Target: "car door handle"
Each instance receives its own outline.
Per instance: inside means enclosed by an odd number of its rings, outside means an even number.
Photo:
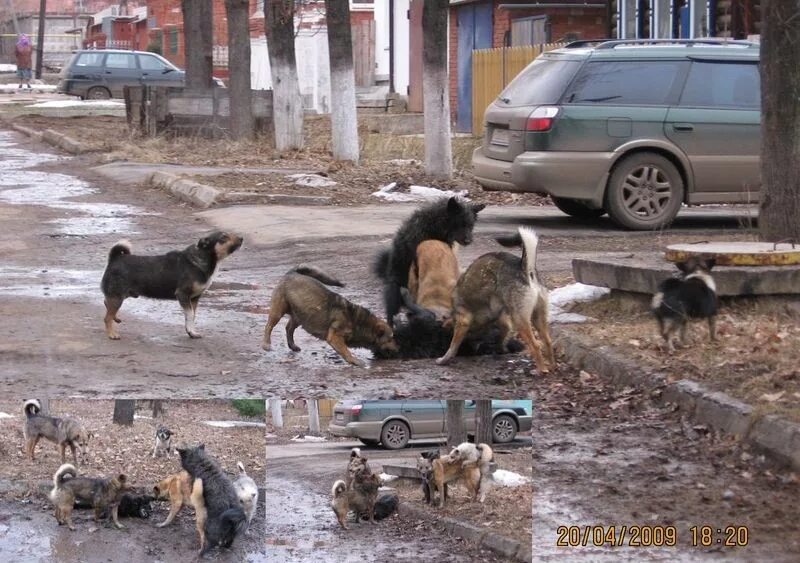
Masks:
[[[693,131],[694,129],[694,125],[690,123],[674,123],[672,128],[676,131]]]

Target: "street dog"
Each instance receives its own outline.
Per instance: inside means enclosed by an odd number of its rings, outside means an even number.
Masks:
[[[440,457],[440,450],[428,450],[430,451],[421,452],[420,456],[417,460],[417,469],[420,474],[422,482],[422,488],[424,499],[426,504],[431,504],[434,500],[436,488],[433,476],[433,471],[432,462]],[[445,483],[441,492],[446,500],[447,495],[447,484]]]
[[[482,443],[477,445],[469,442],[464,442],[453,448],[447,457],[449,462],[454,463],[461,462],[462,467],[473,465],[478,467],[481,477],[479,486],[480,496],[479,502],[483,503],[492,481],[490,463],[494,460],[493,449],[487,444]]]
[[[168,456],[172,455],[172,437],[175,433],[161,425],[156,431],[155,436],[155,442],[152,457],[155,458],[159,456],[163,451]]]
[[[366,457],[361,454],[360,448],[356,448],[352,448],[350,459],[348,463],[347,473],[345,481],[348,489],[350,487],[356,475],[363,472],[370,475],[372,472]]]
[[[152,510],[151,504],[155,497],[148,495],[132,493],[125,493],[120,500],[117,512],[119,518],[139,518],[146,519],[150,517]],[[86,500],[76,499],[75,508],[93,508],[90,500]],[[101,517],[108,517],[106,509],[101,515]]]
[[[520,227],[517,234],[495,239],[503,246],[523,246],[522,258],[507,252],[494,252],[485,254],[472,263],[458,281],[454,294],[454,326],[453,337],[446,354],[437,360],[437,364],[447,364],[456,356],[463,341],[471,332],[477,333],[494,324],[499,327],[504,348],[513,331],[517,333],[525,345],[538,370],[543,373],[549,371],[533,333],[534,326],[544,345],[549,366],[555,366],[555,358],[548,325],[548,294],[546,288],[539,282],[535,266],[537,253],[538,238],[532,229]]]
[[[681,277],[667,279],[658,286],[658,292],[652,297],[651,310],[656,318],[660,334],[664,340],[668,351],[674,352],[673,336],[676,332],[680,333],[681,344],[685,346],[687,342],[688,320],[707,319],[710,341],[716,341],[716,316],[718,312],[718,299],[714,280],[710,273],[716,262],[713,258],[705,259],[691,256],[688,260],[675,264],[681,272]]]
[[[186,333],[193,338],[199,338],[200,334],[195,330],[195,318],[200,297],[210,285],[221,261],[241,247],[244,238],[227,232],[217,231],[180,251],[172,251],[162,255],[150,256],[133,255],[131,245],[128,241],[119,241],[109,250],[108,261],[101,283],[101,288],[105,298],[106,314],[104,320],[107,337],[117,341],[120,337],[114,324],[120,322],[118,312],[126,298],[144,297],[163,300],[177,300],[184,311]]]
[[[355,516],[355,522],[359,523],[363,513],[371,523],[375,524],[375,506],[378,496],[378,490],[381,485],[380,476],[362,471],[355,475],[349,489],[344,480],[337,480],[332,487],[332,500],[331,505],[341,527],[349,530],[346,520],[348,512],[352,510]]]
[[[419,208],[406,219],[395,234],[391,247],[380,252],[376,258],[373,268],[375,275],[384,281],[384,299],[386,319],[393,328],[395,315],[400,311],[402,303],[401,288],[409,286],[409,272],[417,252],[418,245],[426,240],[439,240],[452,247],[455,242],[464,247],[472,243],[472,234],[478,213],[486,206],[482,204],[472,204],[455,197],[447,199],[443,198]]]
[[[62,418],[40,415],[41,406],[38,400],[32,399],[24,402],[23,409],[25,420],[23,427],[23,434],[25,442],[25,452],[29,459],[33,462],[35,449],[38,442],[42,437],[58,445],[62,465],[65,461],[65,450],[68,445],[72,453],[73,463],[77,464],[77,450],[81,451],[81,456],[84,460],[88,455],[88,443],[93,434],[87,431],[81,422],[75,419],[66,417]]]
[[[94,511],[94,520],[98,521],[105,510],[110,509],[111,518],[115,526],[121,530],[125,527],[119,522],[118,515],[119,504],[128,487],[126,477],[123,473],[111,479],[78,476],[76,468],[71,464],[62,464],[54,475],[53,480],[54,486],[50,493],[49,497],[55,508],[55,516],[59,525],[66,524],[71,531],[75,529],[70,516],[77,500],[90,503]]]
[[[380,494],[375,503],[373,513],[375,521],[380,521],[390,516],[395,512],[396,512],[399,505],[399,496],[395,493],[386,493]],[[362,512],[359,516],[364,519],[368,519],[368,513]]]
[[[197,507],[196,497],[201,494],[204,507],[203,526],[204,534],[201,538],[201,555],[217,545],[228,549],[246,524],[246,517],[232,482],[222,470],[218,463],[206,453],[204,444],[191,448],[178,448],[181,460],[182,468],[188,472],[194,480],[192,495],[193,503]],[[201,516],[198,512],[197,517],[198,532],[200,532]]]
[[[408,276],[408,288],[401,288],[401,294],[404,304],[412,314],[431,317],[445,326],[451,321],[453,299],[453,293],[460,274],[458,262],[456,255],[456,244],[450,245],[438,240],[425,240],[418,245]]]
[[[460,481],[465,485],[469,493],[476,499],[480,491],[481,475],[479,467],[474,464],[463,465],[462,460],[453,461],[447,456],[440,456],[432,461],[433,482],[436,490],[439,491],[439,498],[438,505],[440,508],[444,507],[445,501],[445,495],[441,493],[445,490],[445,486],[449,483]]]
[[[345,360],[352,365],[363,367],[364,363],[352,355],[349,347],[377,350],[396,350],[391,327],[365,308],[355,304],[327,288],[325,285],[343,287],[341,282],[314,268],[308,267],[296,267],[283,276],[272,294],[268,321],[265,328],[262,348],[267,351],[271,350],[271,332],[284,315],[289,315],[286,331],[287,342],[290,349],[296,352],[300,351],[293,338],[295,328],[301,327],[314,336],[325,341]]]
[[[246,516],[245,534],[249,533],[249,526],[257,510],[258,496],[259,492],[255,481],[247,475],[244,465],[239,461],[236,466],[239,470],[239,476],[233,483],[238,498]]]
[[[192,478],[186,470],[181,472],[171,475],[161,481],[153,487],[153,494],[157,500],[168,500],[170,504],[170,509],[168,515],[164,521],[156,525],[156,527],[164,527],[172,523],[184,505],[192,505],[192,494],[193,482]]]

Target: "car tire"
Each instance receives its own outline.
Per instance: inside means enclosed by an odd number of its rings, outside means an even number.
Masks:
[[[514,418],[509,415],[501,414],[494,418],[492,425],[493,443],[508,443],[514,440],[518,431],[517,424]]]
[[[95,100],[102,100],[109,99],[112,97],[110,92],[107,88],[100,86],[96,86],[89,89],[86,96],[86,99]]]
[[[554,205],[561,211],[569,216],[581,219],[591,219],[598,218],[606,213],[605,209],[594,209],[577,200],[566,198],[550,197]]]
[[[395,450],[405,448],[410,440],[410,429],[407,424],[400,420],[392,420],[383,425],[381,432],[381,443],[385,449]]]
[[[366,446],[370,446],[373,447],[378,445],[380,441],[378,440],[371,439],[359,438],[359,441]]]
[[[674,219],[680,209],[684,196],[684,183],[681,174],[672,162],[663,156],[650,152],[640,152],[623,158],[614,168],[608,183],[605,198],[605,207],[611,219],[618,225],[624,228],[634,230],[651,230],[667,227]]]

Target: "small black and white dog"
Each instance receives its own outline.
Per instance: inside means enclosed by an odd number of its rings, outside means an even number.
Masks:
[[[172,455],[172,437],[175,433],[165,427],[160,426],[155,433],[155,443],[152,456],[154,458],[158,457],[162,452],[166,452],[167,457]]]
[[[681,344],[686,345],[688,323],[689,319],[708,319],[710,341],[716,341],[716,317],[718,310],[718,301],[715,283],[710,273],[715,264],[715,259],[691,257],[687,261],[675,264],[682,273],[680,277],[667,279],[660,284],[657,292],[652,298],[651,309],[657,320],[660,332],[670,352],[674,351],[673,335],[680,330]]]

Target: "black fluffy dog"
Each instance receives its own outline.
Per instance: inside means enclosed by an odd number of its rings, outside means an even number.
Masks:
[[[118,509],[118,517],[146,519],[150,517],[152,510],[151,504],[156,498],[150,495],[126,493],[121,497]],[[75,503],[75,507],[81,509],[92,508],[92,504],[84,500],[77,499]]]
[[[207,454],[203,444],[193,448],[179,448],[182,468],[188,472],[194,480],[202,480],[203,492],[206,514],[205,529],[205,541],[201,554],[216,546],[230,548],[237,534],[242,531],[246,522],[246,517],[232,482],[216,461]]]
[[[397,494],[393,493],[384,493],[379,496],[374,506],[374,519],[377,521],[390,517],[397,509],[399,504],[399,498]],[[366,513],[362,513],[360,518],[368,519],[368,515]]]
[[[384,281],[384,301],[387,320],[394,327],[394,316],[399,312],[403,302],[400,289],[408,286],[409,270],[416,254],[417,246],[425,240],[439,240],[451,246],[455,243],[465,246],[472,242],[472,234],[478,213],[485,208],[485,204],[472,204],[453,197],[447,199],[441,199],[417,209],[399,228],[393,239],[391,248],[380,252],[374,264],[374,273]]]

